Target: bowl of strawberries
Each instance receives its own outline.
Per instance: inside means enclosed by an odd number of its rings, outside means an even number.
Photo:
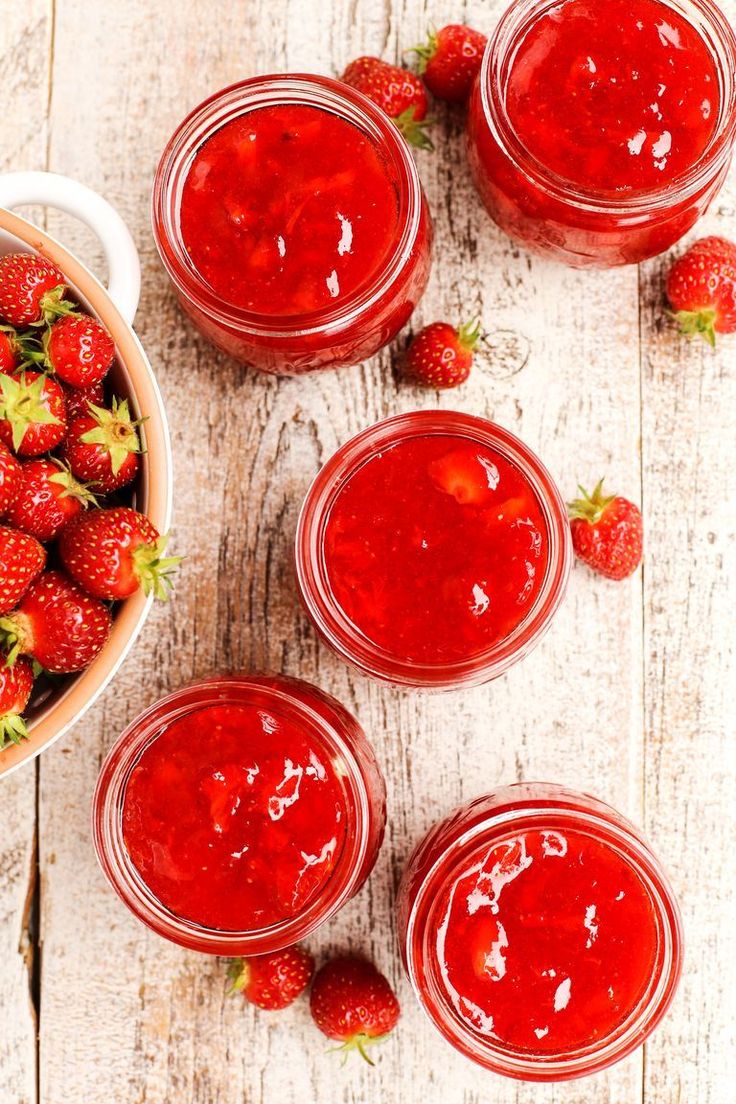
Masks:
[[[0,177],[0,775],[32,759],[77,722],[117,672],[141,628],[154,599],[168,597],[178,560],[167,553],[172,487],[171,449],[165,412],[153,371],[132,328],[140,287],[140,271],[134,243],[118,213],[95,192],[65,177],[42,173],[15,173]],[[39,203],[69,211],[93,227],[106,250],[109,272],[108,289],[63,246],[11,210],[18,205]]]

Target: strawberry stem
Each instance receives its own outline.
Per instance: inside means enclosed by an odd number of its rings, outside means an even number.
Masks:
[[[716,345],[716,333],[715,329],[716,315],[716,308],[702,308],[701,310],[693,311],[682,310],[668,313],[679,325],[681,334],[690,337],[700,334],[714,349]]]
[[[154,542],[139,545],[132,553],[134,572],[146,596],[152,593],[158,600],[167,601],[173,588],[173,577],[182,559],[178,556],[163,558],[168,540],[168,534],[160,537]]]
[[[472,352],[475,348],[482,333],[481,321],[479,317],[478,319],[466,323],[460,326],[457,331],[458,341],[461,347],[468,352]]]
[[[226,990],[227,995],[234,995],[243,991],[248,981],[250,970],[248,965],[243,958],[234,958],[228,966],[227,974],[227,978],[231,981],[231,985]]]
[[[23,740],[28,738],[27,728],[24,720],[18,713],[8,713],[0,717],[0,752],[11,744],[19,745]]]
[[[415,108],[411,106],[392,120],[409,144],[416,148],[432,151],[434,150],[434,144],[430,136],[426,131],[427,127],[433,124],[433,120],[427,119],[420,121],[415,118]]]
[[[437,49],[437,31],[435,27],[429,24],[427,42],[408,48],[404,53],[416,53],[419,59],[418,66],[418,72],[420,76],[425,72],[429,62],[435,54]]]
[[[77,304],[63,298],[65,289],[64,285],[59,285],[43,295],[40,301],[42,316],[38,322],[32,323],[33,327],[38,327],[51,324],[56,318],[77,312]]]
[[[600,479],[591,495],[582,486],[578,486],[581,497],[568,503],[569,519],[573,520],[578,519],[585,520],[594,525],[599,521],[608,505],[617,496],[613,495],[605,496],[602,491],[604,479]]]
[[[112,474],[116,477],[129,453],[142,453],[138,429],[145,419],[133,420],[130,414],[127,400],[119,401],[113,397],[111,411],[88,402],[89,413],[96,423],[96,427],[83,434],[79,440],[84,444],[102,445],[109,457]]]

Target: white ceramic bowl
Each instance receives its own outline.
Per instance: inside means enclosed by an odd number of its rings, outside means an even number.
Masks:
[[[147,417],[143,430],[145,445],[137,487],[136,506],[149,517],[160,533],[169,529],[172,498],[172,461],[167,419],[155,376],[132,327],[140,292],[140,267],[137,251],[127,227],[115,210],[99,194],[68,178],[51,173],[29,172],[0,175],[0,255],[18,251],[42,253],[59,267],[81,305],[107,327],[114,339],[118,356],[109,377],[114,393],[129,398],[136,417]],[[84,671],[68,680],[29,715],[29,739],[0,752],[0,776],[28,762],[71,728],[77,722],[110,682],[131,648],[149,612],[152,600],[139,592],[116,606],[111,637],[95,661]],[[14,207],[36,204],[62,209],[84,221],[96,232],[106,252],[109,274],[108,289],[61,244],[24,219],[11,212]]]

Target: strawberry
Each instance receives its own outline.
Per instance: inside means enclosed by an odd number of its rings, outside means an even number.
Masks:
[[[473,83],[480,70],[487,41],[487,37],[463,24],[451,24],[437,31],[431,29],[427,43],[414,48],[419,57],[419,71],[429,91],[439,99],[461,104],[468,100]]]
[[[75,305],[63,299],[65,288],[65,279],[62,272],[53,264],[42,256],[29,253],[19,253],[4,255],[0,260],[0,318],[14,326],[22,328],[31,325],[40,325],[61,314],[67,314],[75,309]]]
[[[25,659],[21,659],[12,666],[0,665],[0,751],[12,744],[18,744],[27,737],[26,727],[21,715],[26,708],[31,694],[34,678],[32,664]]]
[[[83,389],[101,383],[111,367],[115,351],[113,339],[105,327],[98,321],[88,315],[77,313],[63,317],[49,328],[44,339],[47,367],[51,369],[59,379],[71,387]]]
[[[399,1003],[387,979],[369,962],[363,959],[344,956],[330,960],[317,972],[310,995],[310,1010],[315,1023],[325,1035],[342,1043],[341,1050],[348,1051],[355,1049],[372,1065],[366,1047],[384,1039],[395,1027],[400,1015]]]
[[[52,570],[40,575],[32,584],[13,613],[0,619],[0,647],[9,653],[8,662],[14,663],[19,654],[32,657],[46,670],[52,673],[71,673],[87,667],[102,649],[108,638],[111,627],[111,615],[103,604],[87,594],[61,571]]]
[[[395,123],[408,142],[419,148],[432,149],[433,144],[425,129],[428,104],[426,93],[421,81],[414,73],[389,64],[378,58],[363,56],[348,65],[341,79],[347,84],[355,88],[377,104]]]
[[[66,433],[67,420],[65,399],[61,386],[46,375],[33,371],[27,371],[15,376],[0,375],[0,439],[20,456],[35,456],[53,449],[62,441]]]
[[[21,466],[19,462],[1,442],[0,444],[0,517],[4,516],[18,494],[21,481]]]
[[[673,265],[667,278],[666,293],[674,312],[672,316],[679,322],[682,333],[688,335],[700,334],[714,347],[716,343],[716,333],[731,333],[736,331],[736,244],[725,239],[712,236],[695,242]]]
[[[455,387],[467,380],[473,363],[473,354],[481,333],[480,322],[468,323],[457,329],[447,323],[437,322],[429,325],[420,331],[411,342],[406,355],[407,366],[414,379],[425,386],[443,389]]]
[[[583,488],[579,487],[582,497],[569,504],[573,547],[577,556],[595,571],[611,579],[620,580],[630,575],[635,571],[642,559],[643,527],[641,512],[637,506],[621,496],[604,496],[602,489],[604,480],[600,480],[592,494],[588,495]]]
[[[166,600],[173,584],[172,576],[180,561],[179,557],[162,558],[169,536],[161,536],[147,517],[128,507],[92,511],[79,517],[62,532],[59,547],[60,558],[68,573],[93,597],[111,600],[125,599],[142,586],[145,594],[153,593],[159,599]]]
[[[0,616],[11,612],[33,581],[42,571],[46,562],[46,551],[36,539],[26,534],[4,526],[0,526]]]
[[[67,435],[60,453],[77,477],[95,484],[95,488],[104,493],[109,493],[130,483],[137,474],[141,449],[137,428],[140,423],[131,419],[127,401],[112,400],[112,409],[107,409],[90,402],[87,412],[70,421]]]
[[[8,375],[14,375],[20,366],[44,360],[40,342],[33,336],[27,333],[18,334],[13,327],[0,325],[0,373]]]
[[[101,382],[88,388],[81,389],[68,387],[64,387],[64,392],[67,410],[67,419],[69,426],[75,418],[89,413],[89,403],[100,406],[105,403],[104,388]]]
[[[55,458],[40,458],[27,461],[20,466],[20,480],[16,496],[8,511],[8,521],[16,528],[44,542],[53,540],[64,527],[87,506],[96,504],[96,500],[88,488],[77,480],[63,463]]]
[[[427,472],[435,486],[440,490],[456,499],[460,505],[478,507],[489,506],[497,501],[495,493],[500,479],[498,469],[490,460],[478,454],[478,449],[469,443],[453,449],[434,460],[428,465]],[[499,513],[504,508],[500,504]]]
[[[314,969],[314,960],[310,953],[298,946],[291,946],[279,951],[253,957],[234,959],[227,971],[232,983],[229,993],[242,992],[246,1000],[264,1010],[270,1011],[283,1009],[293,1003],[309,985]]]

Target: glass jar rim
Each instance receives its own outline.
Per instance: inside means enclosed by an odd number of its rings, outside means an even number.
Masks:
[[[210,954],[259,954],[281,949],[304,938],[345,905],[359,886],[358,877],[370,840],[370,806],[365,780],[357,757],[339,729],[340,714],[348,711],[334,698],[305,681],[275,674],[218,675],[190,683],[154,702],[131,722],[115,742],[102,763],[92,802],[92,836],[99,864],[113,889],[136,917],[158,934],[188,948]],[[264,693],[305,724],[329,753],[340,757],[345,798],[356,829],[347,835],[338,860],[329,878],[303,911],[266,928],[235,931],[210,928],[174,914],[153,894],[135,867],[123,840],[122,813],[128,779],[141,754],[172,722],[215,704],[244,704],[245,698],[237,699],[238,691]],[[334,722],[288,692],[290,685],[300,686],[317,695],[331,711],[336,706]]]
[[[553,478],[539,459],[517,436],[484,418],[455,411],[423,410],[396,415],[373,424],[342,445],[319,471],[306,494],[297,523],[295,546],[296,575],[302,600],[323,637],[341,657],[362,672],[394,684],[422,688],[453,689],[487,682],[503,673],[540,641],[564,597],[573,558],[566,507]],[[374,644],[350,621],[332,595],[323,550],[323,530],[336,496],[358,467],[378,449],[411,437],[432,435],[461,437],[478,441],[502,453],[529,482],[545,517],[549,547],[547,569],[543,586],[522,621],[509,636],[470,658],[436,664],[415,662]]]
[[[423,195],[417,166],[408,145],[394,122],[364,94],[336,79],[306,73],[274,74],[246,79],[219,90],[200,103],[179,124],[164,149],[156,168],[151,200],[151,217],[155,243],[164,267],[177,290],[218,322],[261,336],[287,339],[341,330],[373,307],[390,290],[410,260],[422,225]],[[384,150],[396,173],[401,233],[393,252],[386,257],[366,285],[340,303],[301,315],[269,316],[224,302],[191,264],[182,239],[179,221],[181,192],[194,156],[203,143],[227,122],[257,108],[287,103],[303,104],[328,111],[355,125]]]
[[[668,207],[687,200],[701,191],[726,167],[736,141],[736,34],[725,16],[713,0],[661,0],[668,6],[680,10],[682,14],[695,10],[710,30],[714,41],[707,40],[717,64],[721,81],[720,119],[709,144],[693,166],[680,176],[656,189],[616,197],[583,189],[549,169],[530,152],[517,136],[506,111],[505,84],[513,55],[529,25],[543,11],[558,4],[560,0],[512,0],[499,22],[486,47],[479,77],[479,89],[484,118],[499,145],[513,160],[516,169],[525,176],[529,184],[560,202],[574,202],[578,208],[597,214],[642,216],[662,201],[667,201]]]
[[[659,1024],[672,1003],[682,973],[683,933],[679,907],[662,865],[632,823],[607,804],[592,797],[593,812],[575,807],[567,798],[584,799],[588,796],[552,786],[560,794],[560,800],[550,797],[503,809],[474,823],[443,848],[416,888],[407,921],[404,945],[406,969],[411,985],[426,1015],[445,1038],[468,1058],[495,1072],[520,1080],[545,1081],[567,1080],[596,1073],[627,1056],[643,1042]],[[563,1057],[559,1055],[530,1055],[496,1046],[472,1030],[454,1011],[444,987],[432,975],[432,963],[419,975],[415,953],[419,944],[426,948],[426,934],[437,903],[458,864],[465,862],[478,848],[506,838],[510,832],[547,827],[552,831],[565,825],[586,832],[618,853],[641,881],[653,906],[661,943],[656,975],[627,1019],[605,1039]],[[422,993],[429,973],[433,989],[430,1003]],[[549,783],[520,783],[520,789],[542,786],[549,790]]]

